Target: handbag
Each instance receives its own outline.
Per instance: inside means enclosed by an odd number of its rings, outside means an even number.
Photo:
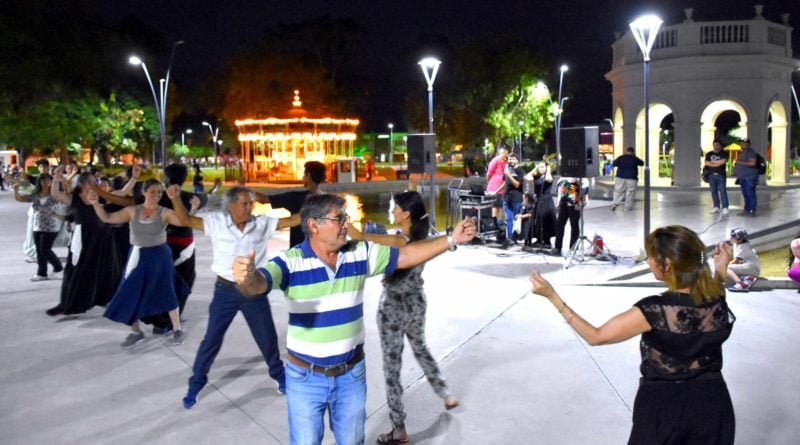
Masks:
[[[707,166],[704,166],[702,170],[702,178],[703,182],[708,183],[710,174]]]

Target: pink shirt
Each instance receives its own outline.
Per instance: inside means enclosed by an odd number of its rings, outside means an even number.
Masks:
[[[504,182],[504,173],[508,162],[498,157],[496,157],[491,160],[487,169],[487,175],[488,181],[487,188],[487,192],[496,192]],[[497,193],[502,194],[505,190],[501,190]]]

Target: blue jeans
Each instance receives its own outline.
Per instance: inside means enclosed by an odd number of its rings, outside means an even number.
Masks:
[[[716,208],[728,208],[729,206],[726,184],[726,176],[718,174],[711,174],[708,179],[712,197],[713,206]]]
[[[209,318],[206,332],[198,350],[193,367],[193,374],[189,381],[189,391],[196,395],[207,383],[207,375],[222,345],[225,334],[237,312],[241,310],[250,329],[254,339],[264,358],[269,370],[269,375],[278,382],[281,387],[285,385],[284,365],[280,358],[276,332],[271,313],[270,305],[265,295],[249,298],[244,296],[233,287],[216,282],[213,297],[209,307]]]
[[[755,212],[757,205],[756,188],[758,180],[758,176],[739,177],[741,191],[744,201],[744,210],[750,212]]]
[[[365,437],[366,369],[364,359],[350,370],[338,377],[330,377],[304,369],[290,362],[286,363],[286,391],[290,432],[290,443],[295,445],[321,444],[325,430],[324,421],[325,410],[329,409],[330,425],[338,445],[364,444]]]
[[[503,207],[506,219],[506,231],[507,239],[511,241],[513,234],[513,226],[514,220],[516,215],[520,214],[522,202],[510,203],[504,200],[503,203]]]

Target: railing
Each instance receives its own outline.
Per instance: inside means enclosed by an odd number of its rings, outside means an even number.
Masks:
[[[700,44],[743,43],[749,42],[749,25],[745,24],[713,24],[700,26]]]
[[[674,29],[666,29],[662,32],[659,33],[656,37],[656,41],[654,44],[654,49],[664,48],[677,46],[678,42],[678,30],[673,28]]]

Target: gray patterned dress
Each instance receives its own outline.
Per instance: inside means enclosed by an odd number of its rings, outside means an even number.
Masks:
[[[395,429],[404,428],[405,413],[402,401],[403,389],[400,377],[404,344],[404,336],[407,337],[416,358],[437,395],[444,399],[451,395],[436,361],[427,347],[425,337],[425,325],[426,301],[423,285],[422,274],[424,263],[409,270],[399,270],[383,278],[384,289],[380,302],[377,318],[383,354],[383,367],[386,384],[387,401],[390,409],[390,418]]]

